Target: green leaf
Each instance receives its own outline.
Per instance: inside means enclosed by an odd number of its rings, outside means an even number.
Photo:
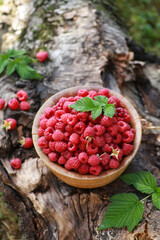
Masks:
[[[94,121],[98,116],[100,116],[102,112],[102,109],[100,105],[97,109],[91,112],[91,116]]]
[[[17,64],[15,60],[13,60],[9,62],[7,66],[6,74],[9,76],[16,70],[16,66]]]
[[[2,194],[4,193],[0,192],[0,196],[4,195]]]
[[[16,59],[17,63],[20,64],[30,64],[34,61],[33,60],[31,57],[24,55],[26,56],[21,56]]]
[[[160,210],[160,187],[157,187],[156,190],[156,192],[152,194],[152,197],[153,205],[157,207],[156,208]]]
[[[20,50],[10,49],[6,51],[5,54],[9,57],[16,58],[25,54],[26,54],[26,51],[24,50]]]
[[[96,96],[94,97],[96,101],[98,101],[101,106],[104,106],[108,104],[108,98],[104,96]]]
[[[142,217],[144,211],[144,207],[142,203],[141,203],[136,195],[131,193],[121,193],[123,194],[119,194],[115,195],[110,199],[112,203],[109,206],[106,212],[102,222],[98,230],[101,230],[113,227],[119,228],[127,226],[130,233],[133,230],[135,226],[137,226]]]
[[[124,181],[127,185],[129,185],[133,184],[134,187],[138,190],[143,193],[145,193],[149,194],[155,192],[157,185],[155,177],[149,172],[145,171],[141,171],[136,173],[131,173],[125,174],[121,176],[120,175],[120,179]]]
[[[42,77],[41,75],[37,73],[34,69],[27,65],[23,64],[17,64],[16,69],[21,78],[26,79],[26,80],[29,79],[29,80],[36,79],[41,79]]]
[[[93,109],[93,111],[97,110],[95,109],[101,105],[97,104],[96,104],[94,100],[88,97],[84,97],[81,99],[77,100],[74,104],[70,105],[70,107],[77,111],[85,112],[86,111],[92,111]]]
[[[103,111],[104,109],[104,115],[105,115],[111,118],[114,116],[115,112],[115,108],[114,104],[108,104],[105,106],[104,107]]]
[[[4,71],[9,61],[9,58],[4,54],[2,55],[0,55],[0,74]]]

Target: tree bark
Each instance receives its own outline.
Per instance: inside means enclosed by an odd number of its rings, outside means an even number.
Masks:
[[[31,130],[34,117],[39,108],[48,97],[63,89],[74,86],[100,85],[117,91],[129,99],[140,114],[143,128],[143,136],[141,145],[139,150],[126,172],[135,172],[141,170],[150,171],[156,177],[159,184],[160,164],[160,73],[159,67],[160,59],[147,53],[139,46],[130,39],[113,13],[114,9],[111,3],[96,5],[89,1],[80,0],[54,1],[25,1],[21,3],[17,0],[5,6],[0,6],[1,21],[1,37],[0,42],[2,51],[9,47],[24,48],[33,56],[41,47],[49,52],[49,60],[44,64],[36,63],[34,67],[44,76],[43,80],[29,81],[19,79],[17,75],[10,77],[0,76],[0,94],[7,102],[21,87],[28,92],[31,108],[29,112],[12,111],[6,107],[4,111],[0,111],[0,121],[12,116],[17,120],[18,126],[15,130],[8,132],[1,130],[0,135],[0,188],[3,193],[5,200],[18,214],[20,218],[20,226],[24,239],[31,240],[82,240],[124,239],[133,240],[158,240],[160,235],[160,223],[159,212],[152,204],[150,200],[146,200],[143,220],[138,225],[130,234],[126,228],[120,229],[110,229],[98,232],[97,228],[100,224],[109,203],[109,198],[115,194],[125,192],[134,192],[141,198],[144,196],[133,188],[126,185],[118,179],[112,183],[101,188],[87,190],[72,187],[57,179],[38,157],[34,149],[28,150],[22,149],[17,142],[22,136],[31,136]],[[11,168],[10,161],[14,157],[20,157],[23,162],[21,169],[17,171]],[[11,14],[11,9],[16,10]]]

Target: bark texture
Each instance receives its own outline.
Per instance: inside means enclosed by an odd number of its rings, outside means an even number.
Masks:
[[[50,58],[45,64],[36,63],[34,68],[45,77],[40,81],[27,81],[20,79],[15,75],[11,77],[0,76],[0,94],[7,102],[21,87],[28,92],[31,108],[29,112],[12,111],[6,107],[4,111],[0,111],[0,121],[9,117],[14,117],[18,123],[18,127],[10,132],[0,130],[0,188],[3,192],[6,202],[20,215],[20,226],[24,239],[29,240],[104,240],[120,240],[124,239],[131,240],[160,240],[160,223],[159,212],[152,204],[150,200],[146,200],[144,218],[131,234],[125,229],[114,229],[98,232],[97,228],[101,222],[109,202],[109,198],[116,193],[129,192],[135,192],[140,198],[144,196],[118,179],[112,183],[101,188],[84,190],[68,186],[54,176],[38,157],[34,149],[30,150],[23,150],[17,142],[22,136],[31,136],[32,123],[36,113],[45,100],[53,94],[65,88],[80,85],[101,85],[119,92],[129,99],[142,117],[143,135],[142,143],[138,152],[126,172],[133,172],[141,170],[151,171],[160,184],[160,79],[160,73],[159,58],[145,53],[143,49],[130,40],[125,32],[116,20],[116,16],[112,18],[114,9],[111,4],[96,5],[92,2],[83,0],[51,1],[44,0],[40,1],[8,1],[0,6],[0,34],[1,52],[9,47],[24,48],[33,56],[41,48],[48,50]],[[22,168],[18,171],[13,170],[10,165],[10,159],[16,156],[23,160]]]

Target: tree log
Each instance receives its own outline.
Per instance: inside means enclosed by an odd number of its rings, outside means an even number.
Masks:
[[[143,195],[131,187],[126,185],[118,179],[112,183],[103,187],[95,189],[81,189],[72,187],[57,179],[38,157],[34,149],[28,150],[22,149],[17,142],[22,136],[31,136],[32,123],[36,113],[45,100],[60,90],[70,87],[80,85],[84,87],[88,85],[101,85],[117,91],[129,99],[140,114],[143,128],[143,136],[141,145],[139,150],[126,172],[135,172],[141,170],[150,171],[157,179],[160,184],[160,77],[159,58],[146,53],[143,49],[131,40],[124,29],[119,23],[113,13],[114,9],[110,2],[97,5],[90,1],[79,0],[41,1],[11,1],[7,4],[0,5],[0,34],[1,52],[10,47],[26,49],[33,57],[39,49],[46,49],[49,53],[49,60],[44,64],[36,63],[34,67],[44,76],[43,80],[29,81],[20,79],[16,74],[11,77],[0,76],[0,95],[8,102],[21,87],[28,92],[31,108],[29,112],[12,111],[6,107],[4,111],[0,111],[0,122],[9,117],[15,118],[18,123],[18,127],[9,133],[4,130],[0,130],[0,189],[3,193],[5,201],[17,212],[20,218],[20,227],[25,240],[52,240],[56,239],[65,240],[104,240],[120,240],[124,239],[133,240],[160,240],[160,223],[159,212],[152,204],[150,200],[146,200],[143,220],[139,224],[130,234],[126,228],[120,229],[113,228],[98,232],[97,228],[100,224],[109,203],[109,198],[116,193],[131,192],[136,193],[141,199]],[[10,161],[14,157],[20,157],[23,161],[21,169],[17,171],[11,168]]]

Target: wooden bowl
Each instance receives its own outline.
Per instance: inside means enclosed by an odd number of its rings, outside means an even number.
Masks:
[[[117,178],[123,173],[134,157],[137,152],[140,145],[142,132],[140,120],[137,112],[130,102],[121,95],[114,91],[110,90],[110,94],[119,98],[129,113],[131,117],[131,123],[132,127],[136,130],[135,138],[133,143],[134,149],[131,154],[123,158],[120,165],[117,169],[110,169],[103,172],[99,176],[92,175],[86,174],[88,175],[82,175],[76,172],[68,171],[63,167],[55,163],[51,162],[38,145],[38,141],[39,137],[38,135],[39,119],[42,114],[43,114],[45,109],[52,106],[56,104],[61,97],[66,97],[73,96],[77,95],[78,90],[84,88],[81,86],[66,89],[56,94],[51,97],[43,104],[39,110],[36,115],[33,123],[32,134],[33,142],[36,150],[39,156],[55,175],[64,182],[72,186],[82,188],[95,188],[103,186],[113,181]],[[104,87],[98,86],[93,87],[84,87],[89,90],[93,90],[97,91]]]

